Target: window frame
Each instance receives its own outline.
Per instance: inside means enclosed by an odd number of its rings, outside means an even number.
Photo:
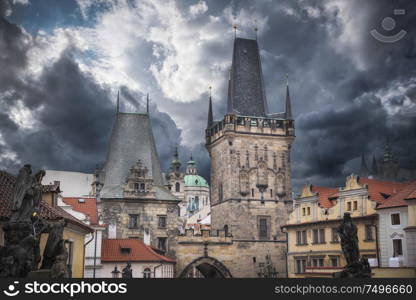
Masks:
[[[167,227],[167,215],[158,215],[158,228],[161,229],[166,229]],[[164,224],[161,224],[161,220],[164,220]]]
[[[390,223],[392,226],[396,226],[397,227],[401,225],[401,216],[400,212],[394,212],[390,214]],[[394,217],[397,216],[398,218],[398,223],[394,223]]]
[[[143,278],[150,279],[148,278],[152,278],[151,277],[152,272],[150,268],[145,268],[143,271]]]
[[[392,240],[393,252],[393,257],[402,257],[403,255],[403,243],[402,239],[394,239]],[[400,242],[396,244],[400,245],[400,253],[397,253],[395,245],[396,243],[394,242]]]
[[[128,228],[131,229],[138,229],[139,227],[139,214],[129,214],[129,221]],[[135,223],[135,225],[134,227],[132,224],[132,217],[135,217],[135,222],[134,221],[133,223]]]
[[[341,242],[339,240],[338,228],[334,227],[332,227],[331,230],[331,242],[333,243],[337,243]]]
[[[302,274],[306,272],[307,260],[307,258],[305,257],[300,257],[298,258],[294,258],[295,264],[295,274]],[[300,265],[300,269],[299,267]]]
[[[167,237],[160,237],[156,238],[158,239],[158,249],[162,251],[167,251]],[[163,247],[159,247],[161,246],[161,242],[163,241]]]
[[[371,224],[365,224],[364,228],[365,232],[364,231],[365,237],[364,241],[374,241],[373,225]]]

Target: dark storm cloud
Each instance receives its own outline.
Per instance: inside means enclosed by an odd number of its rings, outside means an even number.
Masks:
[[[94,79],[81,71],[74,58],[77,50],[70,46],[65,50],[57,61],[43,70],[42,75],[37,79],[22,81],[17,79],[13,75],[23,71],[25,66],[27,48],[21,46],[28,37],[18,27],[1,18],[0,25],[1,35],[0,46],[2,50],[1,63],[6,68],[0,68],[0,73],[3,79],[11,76],[10,80],[1,80],[0,90],[8,93],[0,99],[0,103],[6,110],[16,104],[17,99],[21,99],[26,107],[30,107],[36,121],[35,127],[30,129],[20,128],[15,123],[5,112],[0,115],[0,132],[5,145],[0,145],[0,152],[3,156],[9,149],[16,153],[17,157],[13,159],[9,157],[1,159],[1,168],[14,172],[24,163],[29,163],[38,168],[91,172],[96,165],[104,161],[115,113],[115,107],[111,100],[110,89],[97,84]],[[154,133],[156,137],[158,151],[164,166],[171,156],[174,143],[180,143],[180,131],[170,117],[165,113],[159,112],[155,104],[150,104],[150,110]],[[144,95],[134,95],[125,87],[121,87],[121,104],[124,100],[131,106],[135,105],[143,110],[143,104],[136,99],[142,99]]]
[[[346,10],[330,9],[326,6],[332,1],[282,1],[207,1],[208,13],[194,20],[193,27],[208,19],[209,15],[218,16],[230,5],[237,16],[242,8],[250,15],[258,13],[267,18],[267,26],[258,34],[268,101],[272,112],[282,111],[284,106],[284,75],[289,74],[293,109],[296,121],[296,138],[293,148],[293,180],[296,188],[307,182],[319,185],[341,185],[350,171],[354,171],[358,166],[353,164],[349,169],[344,166],[351,161],[357,162],[361,154],[381,156],[385,139],[389,136],[395,154],[404,166],[416,160],[416,112],[407,109],[408,101],[415,103],[415,87],[409,87],[416,79],[416,30],[415,26],[416,2],[411,0],[405,1],[372,0],[364,1],[345,1]],[[104,158],[114,110],[108,87],[98,86],[92,78],[80,71],[72,56],[75,50],[69,50],[37,80],[23,84],[21,74],[26,64],[26,53],[30,47],[30,38],[16,26],[4,21],[1,25],[0,45],[1,55],[0,92],[9,91],[2,99],[5,109],[17,98],[24,99],[26,105],[34,109],[45,103],[45,109],[36,113],[40,125],[34,130],[16,130],[16,124],[6,116],[0,120],[0,130],[9,147],[14,150],[23,162],[35,161],[39,164],[58,169],[89,170]],[[179,145],[181,161],[184,168],[191,151],[203,176],[209,179],[209,158],[204,145],[204,130],[206,125],[207,93],[191,103],[178,103],[168,99],[151,99],[151,114],[154,132],[163,169],[168,167],[175,145]],[[404,40],[391,44],[383,44],[370,37],[370,29],[376,29],[385,35],[392,34],[381,29],[381,21],[388,16],[395,18],[397,27],[393,32],[403,29],[408,32]],[[228,56],[231,65],[232,35],[206,45],[203,59],[222,62]],[[139,58],[130,68],[144,74],[154,57],[150,58],[152,46],[135,49],[125,55]],[[145,110],[145,95],[135,94],[126,87],[121,87],[122,106]],[[214,118],[221,119],[225,111],[228,74],[224,72],[222,86],[216,88],[222,96],[214,99]],[[238,19],[239,27],[238,36],[253,37],[252,28]],[[185,133],[199,143],[192,149],[183,146],[181,136]],[[143,85],[158,85],[152,76],[140,76]],[[184,12],[197,1],[179,1],[178,7]],[[187,122],[180,131],[174,123],[175,116]],[[382,95],[389,89],[403,90],[402,95]],[[406,9],[406,15],[393,16],[395,8]],[[1,167],[11,168],[13,160],[2,160]],[[0,15],[4,16],[7,7],[0,5]],[[347,28],[343,20],[345,16],[353,26]],[[0,154],[6,151],[6,146],[0,146]],[[387,113],[387,108],[394,108],[394,112]]]
[[[9,14],[11,10],[10,4],[8,0],[4,0],[0,1],[0,17],[4,17],[7,16],[8,12]]]

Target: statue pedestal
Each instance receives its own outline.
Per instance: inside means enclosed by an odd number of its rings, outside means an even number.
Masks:
[[[29,272],[27,278],[32,279],[48,279],[52,278],[51,273],[51,269],[40,269],[42,270],[38,270]]]

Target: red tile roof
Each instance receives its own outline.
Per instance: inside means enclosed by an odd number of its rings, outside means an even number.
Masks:
[[[366,178],[359,178],[359,184],[368,184],[368,193],[371,200],[375,200],[379,204],[383,204],[387,197],[397,193],[409,183],[402,183],[392,182]],[[387,196],[385,198],[383,194]]]
[[[408,205],[405,199],[408,199],[414,197],[413,195],[416,194],[416,181],[413,181],[409,183],[403,188],[398,192],[390,197],[386,200],[380,205],[376,208],[379,209],[397,207],[406,206]]]
[[[317,193],[318,193],[319,205],[323,208],[329,208],[333,206],[333,204],[330,200],[330,198],[337,198],[332,196],[338,192],[338,188],[323,187],[317,186],[313,186],[312,184],[312,192]]]
[[[77,197],[79,198],[71,197],[63,197],[63,202],[69,205],[75,210],[89,216],[90,222],[92,225],[96,225],[98,223],[97,210],[96,202],[96,198],[90,197]],[[78,201],[81,199],[85,200],[82,202]]]
[[[408,200],[412,199],[416,199],[416,190],[414,191],[408,195],[406,199],[410,199]]]
[[[106,262],[117,262],[115,261],[126,262],[128,261],[133,262],[162,262],[175,263],[175,261],[164,256],[159,254],[149,246],[145,245],[142,240],[136,239],[103,239],[102,246],[101,261]],[[123,248],[129,248],[131,252],[127,253],[122,253],[121,250]]]
[[[10,216],[11,212],[10,208],[14,191],[14,186],[16,179],[14,176],[4,171],[0,171],[0,219],[7,220]],[[85,230],[92,232],[92,228],[80,221],[59,207],[54,207],[43,201],[41,201],[39,208],[39,214],[41,218],[52,221],[61,219],[63,218],[67,220],[68,222],[83,228]]]
[[[59,181],[56,181],[56,182],[46,185],[42,185],[42,191],[43,193],[52,192],[60,193],[61,192],[60,188],[60,184]]]

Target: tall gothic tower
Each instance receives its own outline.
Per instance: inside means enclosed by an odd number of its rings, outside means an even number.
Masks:
[[[280,230],[280,226],[286,223],[291,206],[292,196],[290,150],[295,137],[294,122],[292,118],[290,98],[288,84],[286,88],[285,112],[269,114],[268,110],[258,45],[256,40],[236,38],[234,42],[233,57],[229,80],[227,114],[219,121],[214,121],[211,97],[209,102],[208,125],[206,131],[206,145],[211,158],[211,208],[212,228],[217,229],[226,228],[232,235],[234,240],[252,242],[269,240],[278,243],[283,241],[284,237]]]

